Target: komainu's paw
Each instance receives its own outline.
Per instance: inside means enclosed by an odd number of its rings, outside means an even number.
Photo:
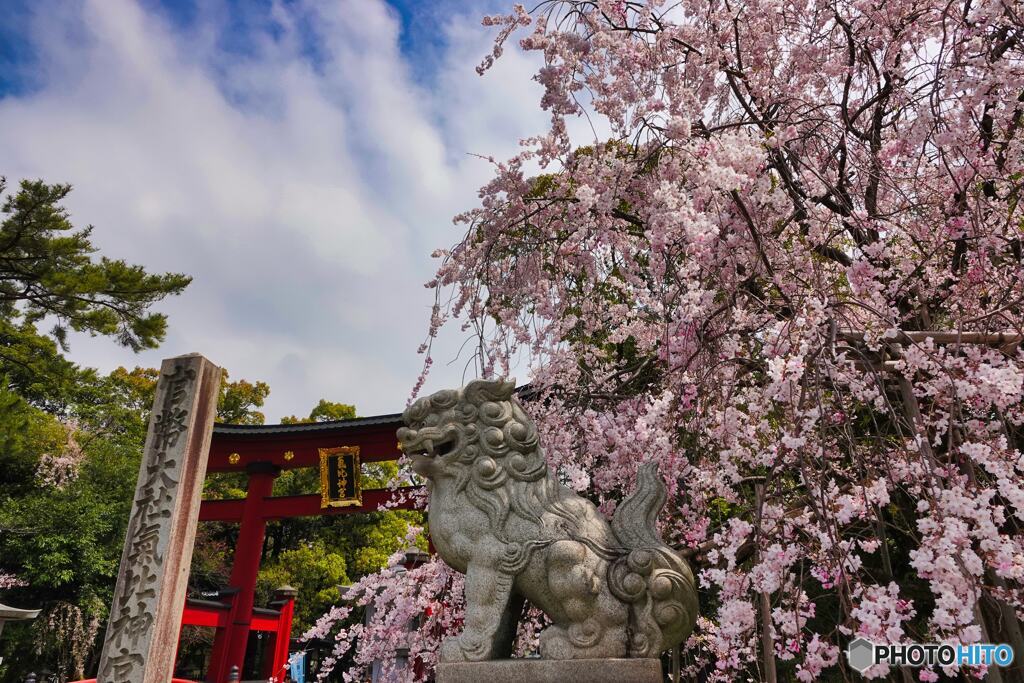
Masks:
[[[441,643],[439,659],[443,662],[454,662],[467,661],[460,646],[458,637],[447,637]]]
[[[571,643],[565,629],[552,625],[542,632],[540,638],[540,648],[542,659],[562,660],[573,659],[576,655],[576,649]]]
[[[446,638],[442,642],[440,650],[440,661],[447,662],[482,661],[488,659],[490,654],[485,641],[468,637],[465,633],[459,636]]]

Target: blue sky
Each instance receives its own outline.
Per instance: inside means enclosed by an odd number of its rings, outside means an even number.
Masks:
[[[287,6],[294,3],[276,3],[269,0],[145,0],[138,4],[152,15],[165,19],[177,30],[184,32],[203,27],[213,15],[224,21],[224,29],[219,37],[219,47],[226,52],[245,56],[253,49],[253,38],[263,33],[275,34],[277,27],[273,17],[276,5]],[[438,58],[442,55],[447,41],[444,29],[444,16],[453,13],[468,15],[502,11],[504,6],[502,2],[479,0],[460,2],[449,0],[435,0],[428,2],[406,0],[386,3],[398,14],[400,24],[399,47],[419,76],[429,78]],[[42,74],[35,68],[38,58],[29,28],[39,13],[32,10],[40,3],[24,0],[3,0],[4,21],[0,23],[0,96],[18,95],[40,86]],[[306,42],[308,60],[315,63],[317,59],[317,41],[311,35]]]
[[[73,338],[71,357],[106,371],[120,365],[156,365],[162,357],[197,351],[229,369],[233,377],[269,381],[268,420],[308,411],[320,397],[355,403],[363,415],[402,410],[423,359],[415,353],[426,331],[433,294],[423,287],[436,266],[429,253],[459,239],[450,217],[477,204],[476,190],[490,177],[490,167],[473,154],[507,157],[518,149],[518,139],[544,131],[547,117],[539,108],[540,87],[531,80],[537,59],[509,49],[496,68],[482,79],[473,70],[490,48],[492,32],[479,24],[482,14],[502,9],[505,3],[386,3],[381,0],[343,0],[159,2],[155,0],[4,0],[0,37],[0,172],[11,182],[36,177],[75,185],[67,204],[76,225],[95,225],[94,240],[105,254],[159,270],[189,273],[195,280],[184,295],[161,304],[170,317],[170,334],[161,349],[136,356],[105,339]],[[462,382],[465,358],[452,362],[464,337],[454,329],[441,340],[429,390]]]

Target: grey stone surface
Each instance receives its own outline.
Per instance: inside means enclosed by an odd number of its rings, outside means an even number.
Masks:
[[[524,599],[545,612],[553,623],[540,636],[541,656],[553,660],[654,657],[682,641],[691,632],[698,612],[694,578],[686,562],[662,541],[654,523],[667,495],[654,462],[640,467],[636,490],[618,506],[610,525],[592,503],[559,484],[547,466],[536,428],[514,395],[514,381],[476,380],[461,390],[442,391],[416,401],[402,415],[407,426],[397,430],[402,449],[411,457],[414,470],[427,478],[430,491],[429,522],[433,544],[442,559],[465,575],[466,616],[464,633],[441,643],[441,662],[494,660],[510,657]]]
[[[660,683],[664,680],[659,660],[651,658],[633,659],[584,659],[562,660],[530,659],[512,659],[476,662],[440,663],[436,671],[436,683]]]
[[[11,607],[0,603],[0,634],[2,634],[4,626],[7,622],[14,621],[34,620],[38,615],[40,610],[27,610]],[[0,657],[0,664],[4,659]]]
[[[37,617],[40,610],[28,610],[11,607],[0,603],[0,626],[2,622],[13,621],[31,620]]]
[[[221,373],[220,369],[201,356],[194,354],[165,360],[162,365],[112,605],[99,666],[98,683],[165,683],[171,679],[204,481]]]

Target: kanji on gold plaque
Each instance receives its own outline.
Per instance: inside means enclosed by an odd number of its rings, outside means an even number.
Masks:
[[[359,446],[341,446],[337,447],[319,449],[321,482],[321,508],[362,505],[359,453]]]

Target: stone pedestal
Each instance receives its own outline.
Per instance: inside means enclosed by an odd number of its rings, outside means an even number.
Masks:
[[[637,659],[578,659],[572,660],[510,659],[481,662],[441,663],[436,668],[436,683],[572,683],[577,681],[591,683],[662,683],[663,677],[660,660],[651,658]]]

